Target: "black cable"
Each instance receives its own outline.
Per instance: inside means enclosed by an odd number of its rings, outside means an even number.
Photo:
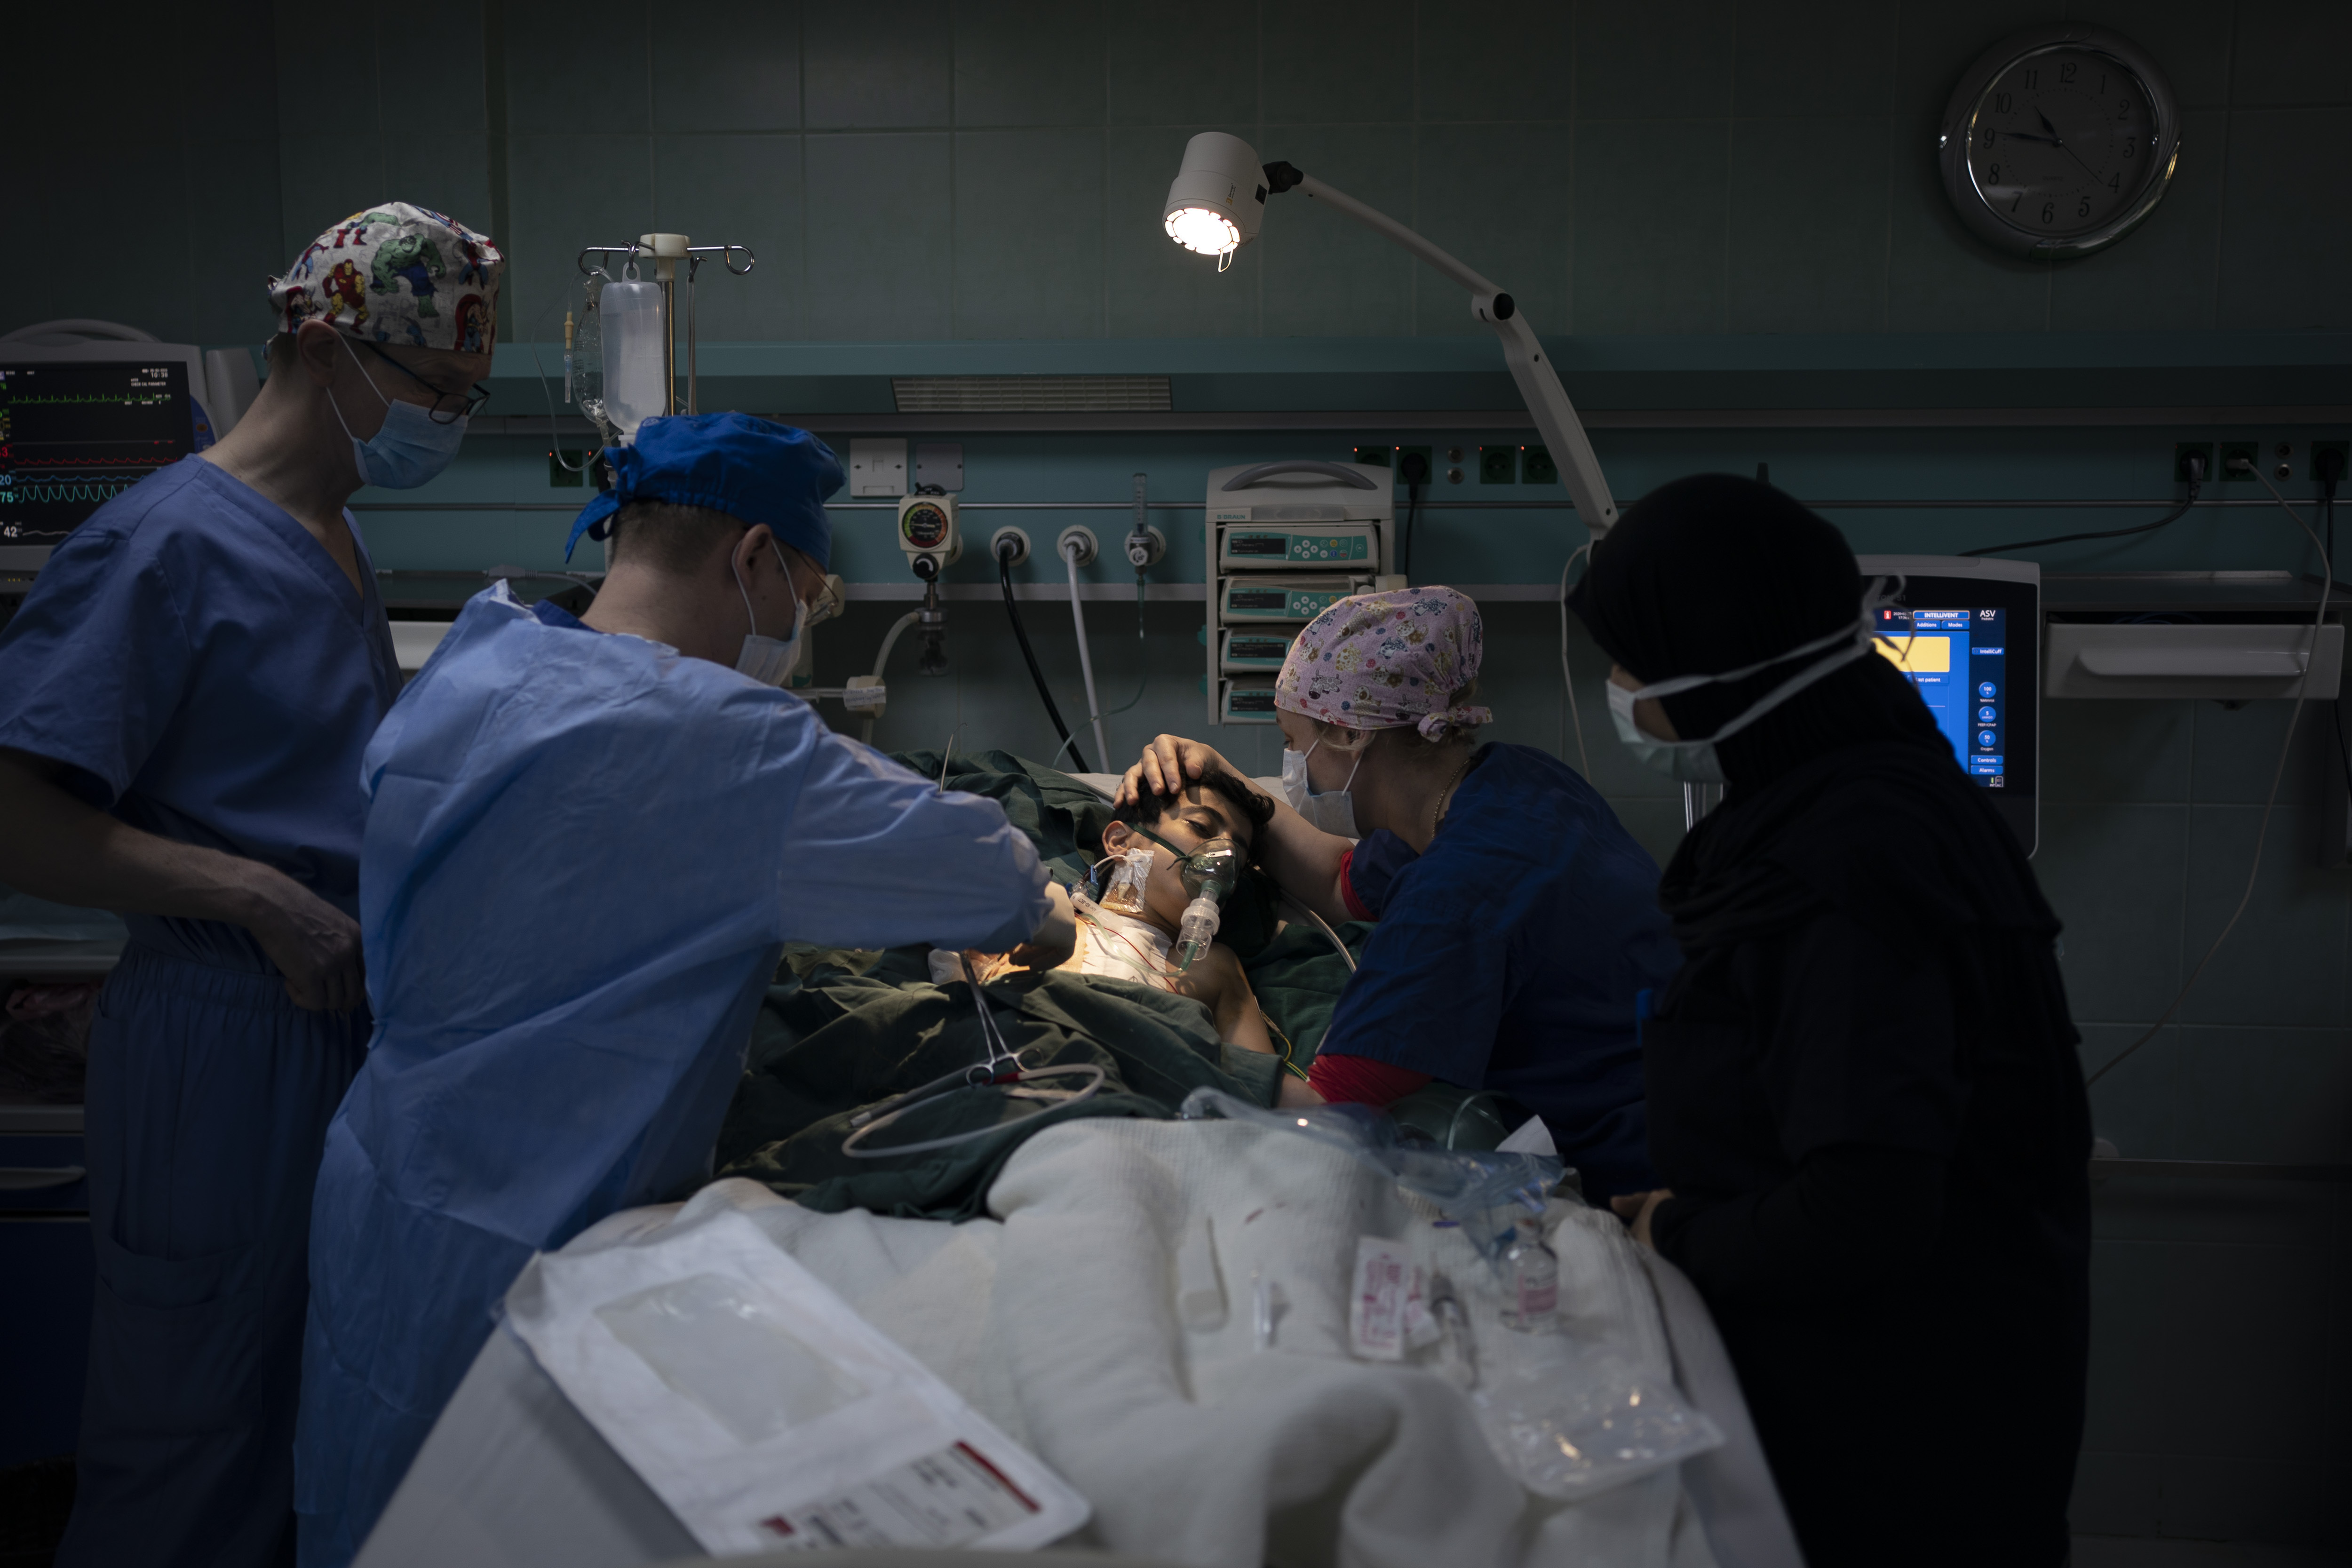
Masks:
[[[1054,727],[1075,764],[1074,771],[1081,773],[1090,772],[1076,745],[1052,697],[1020,617],[1010,574],[1013,552],[1008,549],[999,549],[997,556],[1000,566],[1000,579],[1009,618],[1030,672]]]
[[[2187,497],[2179,507],[2155,521],[2116,530],[2079,533],[2019,542],[1960,552],[1962,558],[1999,554],[2014,551],[2067,542],[2122,537],[2152,531],[2177,521],[2198,503],[2200,487],[2198,481],[2190,480]]]
[[[1408,509],[1395,563],[1400,574],[1410,576],[1412,540],[1429,474],[1429,464],[1418,452],[1406,454],[1399,465],[1400,475],[1406,482],[1408,492]]]

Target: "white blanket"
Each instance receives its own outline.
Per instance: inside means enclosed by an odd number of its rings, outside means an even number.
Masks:
[[[1038,1133],[1010,1159],[990,1194],[993,1218],[963,1224],[811,1213],[748,1181],[720,1182],[680,1205],[630,1210],[583,1234],[567,1252],[627,1244],[658,1248],[665,1229],[719,1206],[735,1208],[1086,1495],[1095,1517],[1076,1541],[1174,1563],[1528,1568],[1566,1563],[1676,1568],[1797,1568],[1799,1558],[1721,1350],[1688,1282],[1596,1212],[1558,1204],[1548,1218],[1561,1266],[1561,1310],[1578,1335],[1608,1343],[1655,1372],[1667,1364],[1666,1301],[1677,1377],[1729,1441],[1699,1459],[1570,1504],[1530,1496],[1492,1458],[1465,1396],[1431,1372],[1349,1356],[1347,1299],[1359,1237],[1403,1237],[1457,1284],[1483,1359],[1507,1347],[1490,1272],[1463,1239],[1384,1179],[1322,1144],[1237,1124],[1079,1121]],[[505,1332],[488,1343],[360,1556],[358,1568],[431,1562],[438,1568],[624,1568],[693,1553],[692,1541]],[[1227,1309],[1218,1327],[1187,1330],[1177,1318],[1176,1253],[1205,1218]],[[1254,1348],[1251,1271],[1277,1283],[1286,1302],[1269,1351]]]
[[[962,1226],[809,1212],[740,1180],[706,1188],[687,1212],[731,1205],[1091,1500],[1087,1542],[1188,1564],[1329,1563],[1367,1568],[1593,1563],[1707,1568],[1714,1561],[1677,1475],[1662,1472],[1571,1504],[1532,1497],[1493,1458],[1464,1395],[1429,1370],[1355,1360],[1348,1352],[1349,1295],[1360,1237],[1403,1237],[1457,1282],[1483,1356],[1504,1347],[1491,1274],[1462,1237],[1369,1169],[1317,1142],[1238,1125],[1102,1121],[1075,1122],[1034,1136],[1010,1161],[990,1195],[994,1219]],[[1549,1218],[1562,1267],[1562,1310],[1580,1336],[1604,1342],[1663,1374],[1670,1356],[1653,1290],[1622,1226],[1591,1211],[1558,1204]],[[1229,1310],[1214,1330],[1186,1330],[1177,1320],[1174,1258],[1181,1240],[1206,1217]],[[676,1209],[619,1215],[572,1246],[656,1245]],[[1270,1352],[1255,1349],[1250,1284],[1254,1270],[1276,1283],[1286,1302]]]

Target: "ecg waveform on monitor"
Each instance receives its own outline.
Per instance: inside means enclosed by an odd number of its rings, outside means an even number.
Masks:
[[[11,487],[0,488],[0,504],[15,501],[26,503],[103,502],[137,483],[133,478],[116,481],[45,482],[19,483]]]
[[[194,427],[184,364],[92,361],[0,364],[0,539],[60,539],[106,502],[194,451]]]

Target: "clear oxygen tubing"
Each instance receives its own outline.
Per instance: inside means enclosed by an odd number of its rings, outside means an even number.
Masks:
[[[1110,755],[1106,742],[1091,660],[1079,584],[1077,542],[1073,541],[1062,549],[1066,563],[1076,643],[1092,728],[1098,755],[1108,763]]]
[[[1116,717],[1135,708],[1146,694],[1149,684],[1149,652],[1146,639],[1147,630],[1144,616],[1144,581],[1139,577],[1137,607],[1139,661],[1143,669],[1137,691],[1127,702],[1102,713],[1101,718]],[[1083,759],[1076,756],[1074,737],[1063,731],[1063,744],[1045,764],[1049,769],[1058,767],[1059,758],[1068,752],[1079,764],[1078,771],[1084,772]],[[1055,721],[1058,731],[1061,723],[1056,713]]]
[[[893,624],[881,642],[872,673],[878,681],[883,676],[888,658],[901,635],[919,619],[919,613],[910,611]],[[875,719],[869,715],[863,721],[859,739],[864,743],[871,745]]]
[[[2263,853],[2281,781],[2285,771],[2309,680],[2309,666],[2331,605],[2335,581],[2332,557],[2319,535],[2255,465],[2249,472],[2266,489],[2308,538],[2323,562],[2324,577],[2305,658],[2305,674],[2299,681],[2264,805],[2243,892],[2231,917],[2155,1024],[2085,1079],[2088,1089],[2156,1037],[2168,1022],[2247,910],[2261,872]]]
[[[1282,894],[1282,901],[1289,909],[1318,928],[1343,961],[1351,973],[1357,969],[1356,960],[1332,927],[1318,913],[1294,896],[1286,891]]]

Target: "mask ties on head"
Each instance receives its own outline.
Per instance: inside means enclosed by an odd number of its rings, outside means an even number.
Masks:
[[[1779,654],[1727,672],[1677,677],[1630,690],[1612,683],[1606,688],[1612,721],[1620,739],[1643,764],[1684,783],[1725,784],[1717,744],[1751,724],[1799,692],[1873,651],[1876,611],[1900,596],[1906,579],[1900,575],[1874,578],[1864,595],[1857,621]],[[1634,719],[1634,705],[1711,684],[1740,680],[1789,660],[1850,642],[1852,646],[1828,654],[1780,683],[1706,739],[1664,741],[1641,729]]]

